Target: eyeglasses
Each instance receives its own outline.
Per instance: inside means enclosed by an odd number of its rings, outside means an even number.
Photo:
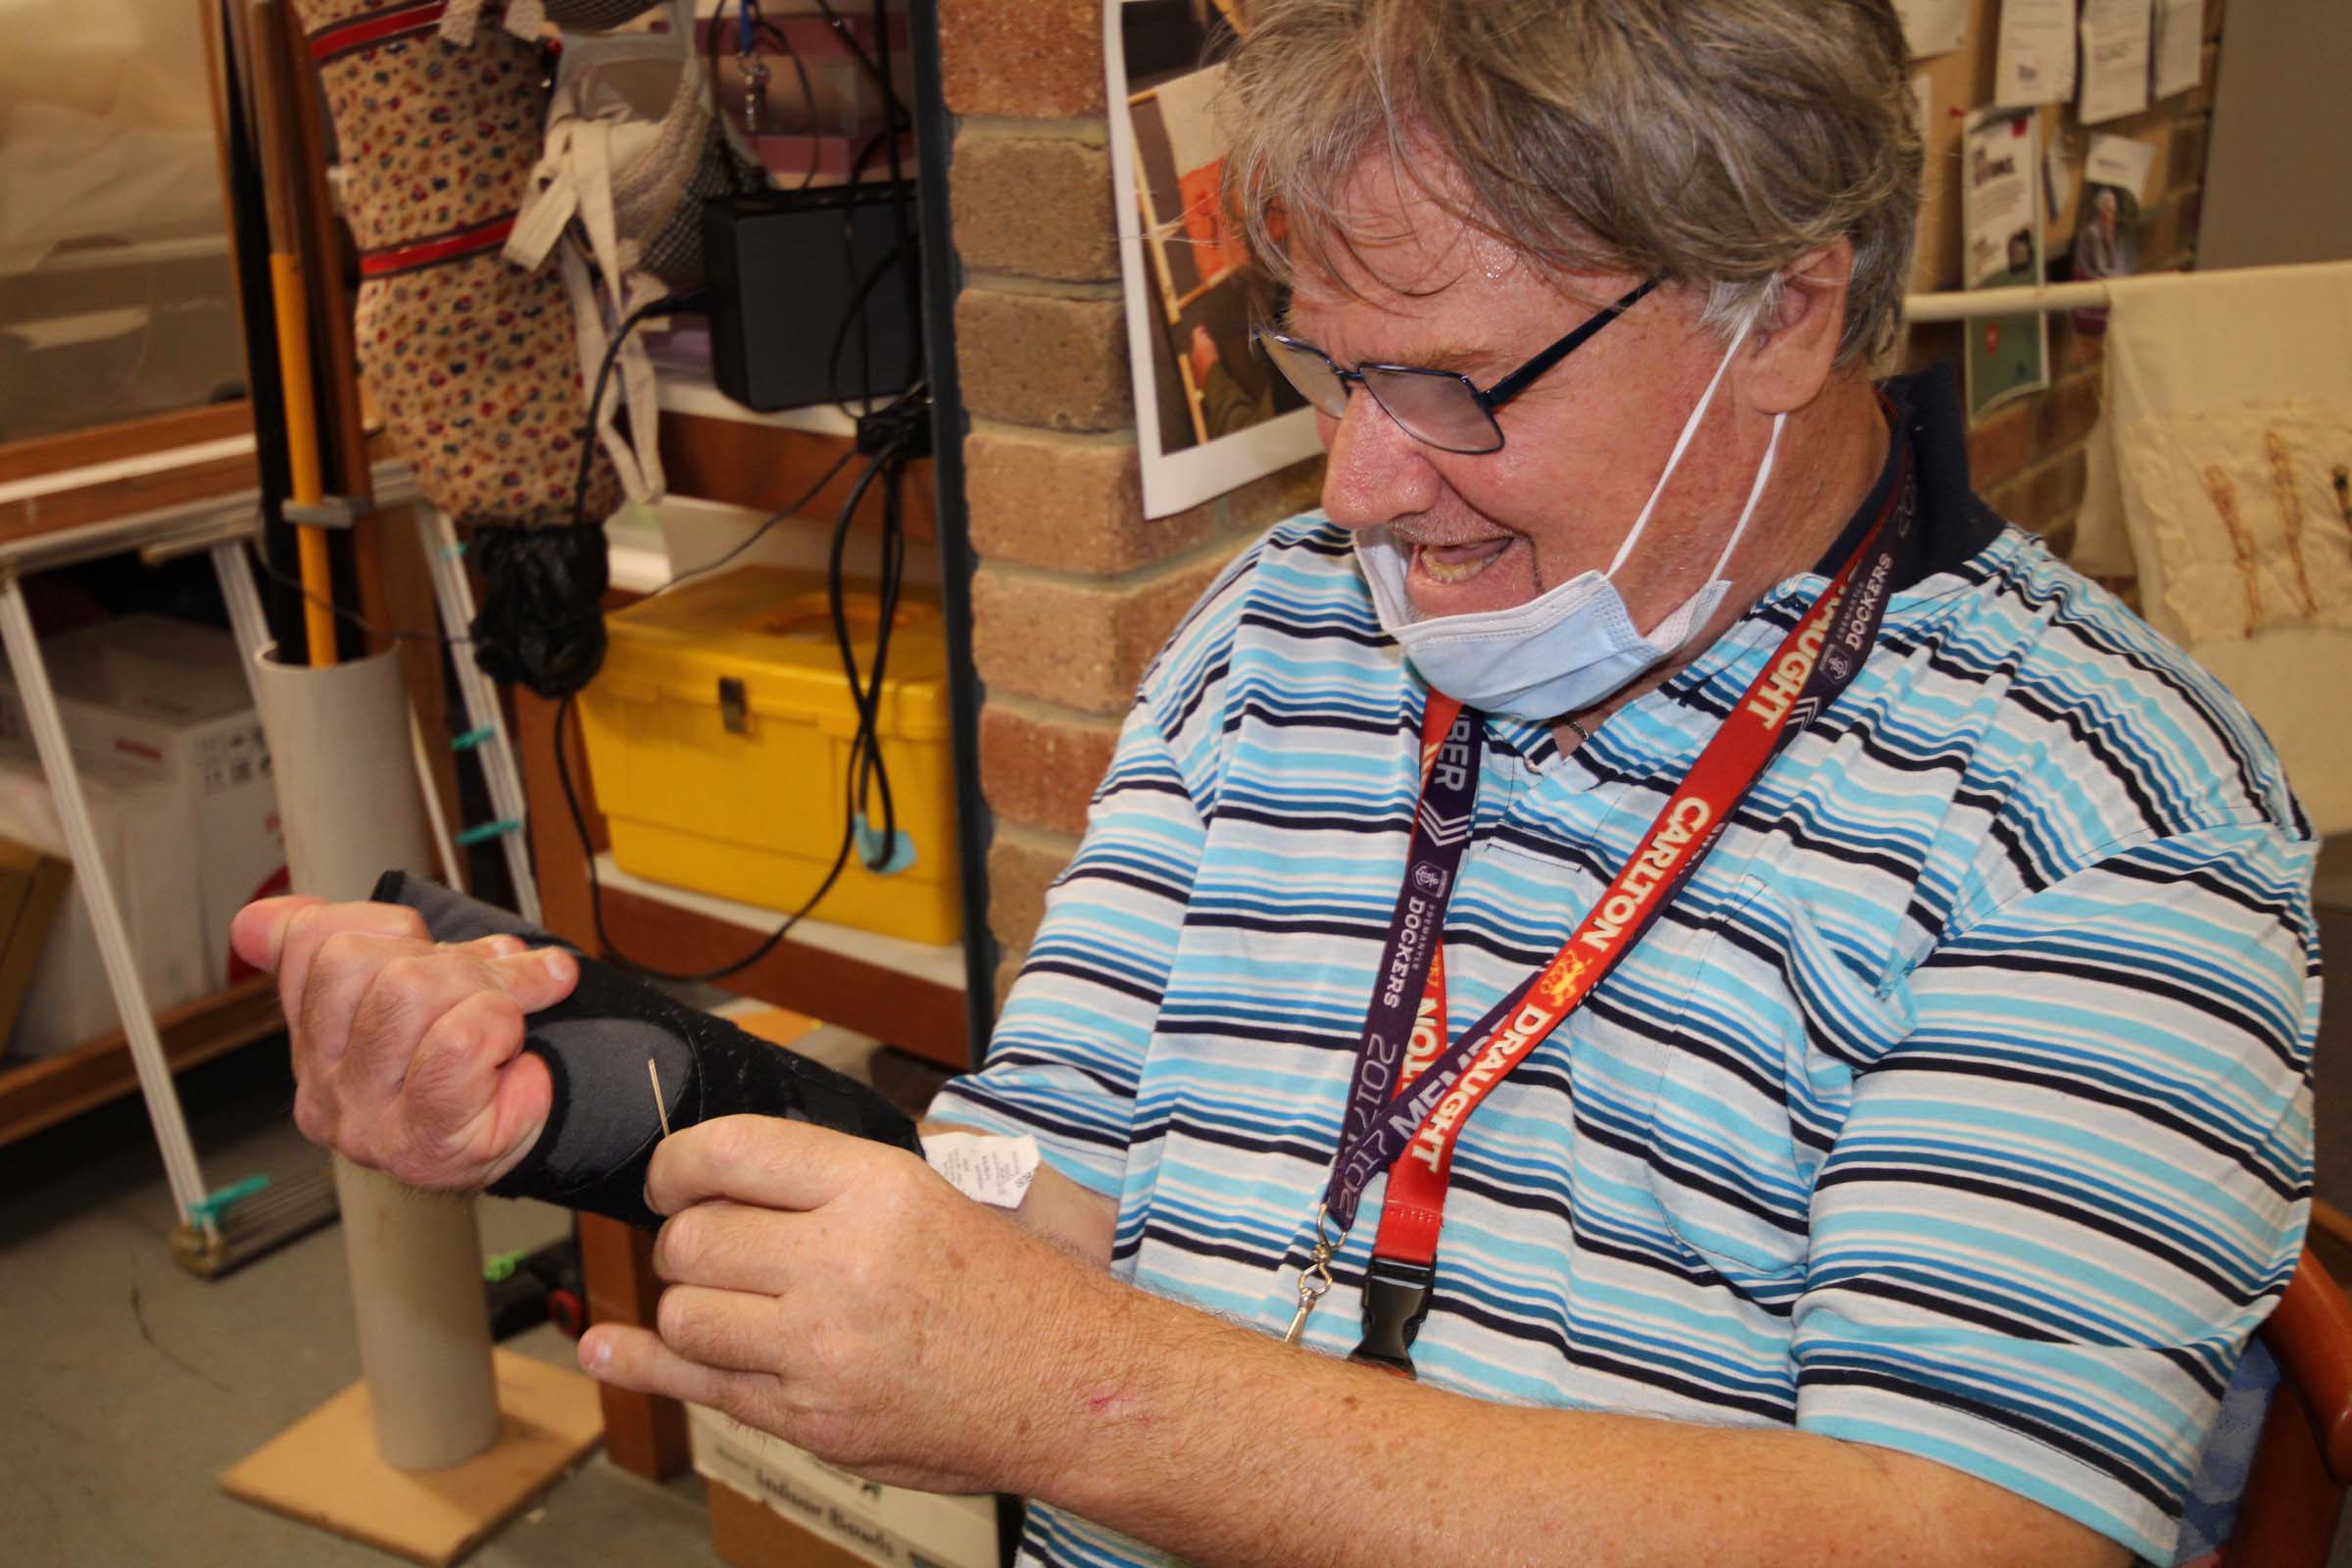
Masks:
[[[1274,365],[1309,404],[1334,419],[1344,417],[1351,383],[1362,385],[1383,411],[1406,432],[1426,444],[1456,455],[1486,455],[1501,449],[1505,441],[1494,413],[1664,281],[1654,276],[1600,311],[1488,388],[1481,390],[1464,373],[1390,364],[1368,364],[1343,369],[1320,349],[1269,327],[1252,333]]]

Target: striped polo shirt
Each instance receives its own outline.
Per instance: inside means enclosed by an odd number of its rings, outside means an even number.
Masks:
[[[2310,1059],[2321,993],[2309,887],[2316,846],[2264,737],[2232,698],[2128,612],[1972,497],[1954,393],[1941,377],[1888,384],[1915,461],[1926,550],[1854,682],[1765,772],[1681,896],[1586,1004],[1494,1091],[1459,1136],[1433,1301],[1413,1352],[1422,1379],[1484,1398],[1809,1432],[1919,1453],[2033,1497],[2157,1561],[2169,1560],[2181,1497],[2242,1347],[2292,1272],[2312,1179]],[[1423,689],[1379,626],[1346,531],[1312,514],[1277,525],[1211,587],[1153,662],[979,1073],[950,1085],[934,1117],[1038,1139],[1055,1170],[1119,1203],[1113,1269],[1143,1288],[1279,1334],[1290,1318],[1411,831]],[[1450,1029],[1456,1036],[1565,941],[1825,578],[1782,582],[1693,662],[1562,756],[1543,727],[1490,718],[1473,833],[1445,921]],[[1334,1355],[1351,1350],[1386,1178],[1372,1185],[1305,1343]],[[1032,1509],[1022,1562],[1095,1565],[1163,1560],[1065,1512]]]

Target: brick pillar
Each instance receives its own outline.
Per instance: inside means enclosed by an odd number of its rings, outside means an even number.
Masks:
[[[941,0],[942,66],[949,110],[958,118],[950,175],[954,235],[963,279],[955,318],[969,433],[964,451],[971,544],[981,563],[973,584],[975,658],[986,692],[981,720],[981,779],[995,824],[989,857],[991,927],[1004,955],[999,991],[1017,967],[1041,915],[1044,889],[1069,859],[1139,675],[1168,631],[1228,559],[1268,523],[1313,504],[1321,465],[1309,462],[1166,519],[1143,518],[1105,115],[1101,0]]]

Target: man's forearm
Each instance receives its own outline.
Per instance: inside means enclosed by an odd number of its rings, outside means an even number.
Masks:
[[[1199,1565],[1592,1562],[1677,1565],[1715,1561],[1760,1564],[2120,1564],[2124,1549],[2029,1500],[1922,1458],[1792,1432],[1704,1427],[1645,1417],[1494,1405],[1298,1349],[1175,1303],[1102,1280],[1082,1334],[1064,1342],[1092,1360],[1087,1380],[1052,1382],[1031,1472],[1017,1478],[1029,1494]]]

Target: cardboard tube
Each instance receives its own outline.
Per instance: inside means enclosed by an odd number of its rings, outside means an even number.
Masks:
[[[361,1355],[379,1454],[395,1470],[430,1470],[462,1462],[490,1447],[501,1432],[474,1201],[466,1195],[422,1193],[337,1156],[334,1166]]]
[[[362,1360],[380,1456],[397,1470],[434,1469],[464,1461],[492,1445],[500,1430],[478,1234],[471,1200],[419,1192],[337,1158],[335,1172]],[[279,664],[271,648],[257,657],[255,681],[271,754],[291,878],[295,890],[335,901],[365,899],[383,870],[396,867],[429,875],[433,855],[410,753],[406,696],[395,652],[318,669]]]

